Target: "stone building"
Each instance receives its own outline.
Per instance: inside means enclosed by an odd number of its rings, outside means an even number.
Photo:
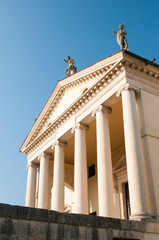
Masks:
[[[26,154],[28,162],[27,166],[28,174],[26,197],[26,206],[38,208],[50,209],[63,212],[91,214],[108,217],[137,220],[144,219],[159,219],[159,125],[159,65],[151,62],[128,51],[120,51],[58,82],[56,86],[34,124],[22,145],[20,151]]]

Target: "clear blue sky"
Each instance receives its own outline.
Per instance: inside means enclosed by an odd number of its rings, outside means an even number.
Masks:
[[[19,148],[33,124],[35,119],[38,115],[52,91],[58,80],[66,77],[64,72],[67,65],[63,60],[68,54],[74,59],[78,70],[82,69],[120,50],[112,31],[118,29],[119,24],[125,23],[130,51],[148,59],[156,58],[156,63],[159,63],[159,0],[128,0],[130,1],[119,0],[110,1],[104,0],[82,0],[78,1],[54,0],[0,0],[0,202],[19,205],[25,205],[25,196],[27,177],[26,162],[26,156],[19,152]]]

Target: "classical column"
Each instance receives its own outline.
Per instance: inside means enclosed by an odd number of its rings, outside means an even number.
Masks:
[[[39,186],[39,177],[40,173],[39,175],[40,171],[39,164],[37,166],[37,180],[36,189],[35,202],[35,207],[38,208],[38,200]]]
[[[53,182],[52,201],[52,210],[63,212],[64,210],[64,147],[67,146],[67,143],[63,141],[57,140],[55,144],[54,144],[52,148],[54,148],[54,167]]]
[[[36,164],[32,163],[28,163],[27,166],[28,171],[27,186],[26,197],[26,201],[25,206],[30,207],[35,207],[35,202],[36,186]]]
[[[137,114],[137,108],[136,103],[135,92],[138,91],[137,88],[131,86],[127,83],[117,92],[117,96],[122,95],[123,117],[124,125],[125,145],[126,149],[127,171],[128,175],[129,191],[130,196],[131,214],[131,219],[139,219],[146,218],[150,217],[148,207],[147,197],[147,193],[146,178],[144,170],[144,163],[140,135],[139,122]]]
[[[97,149],[97,163],[98,185],[98,200],[99,212],[99,216],[111,217],[115,217],[114,203],[113,194],[113,184],[112,167],[111,154],[110,139],[109,132],[108,115],[111,111],[111,108],[100,105],[100,106],[95,109],[92,114],[92,116],[96,116],[96,127]]]
[[[38,208],[40,208],[47,209],[48,207],[48,188],[49,172],[49,158],[50,156],[45,153],[42,153],[40,157],[39,156],[40,164],[40,172],[39,185],[38,202]]]
[[[75,133],[74,138],[75,143],[74,144],[74,188],[75,204],[74,211],[75,213],[88,214],[88,183],[87,164],[86,144],[86,131],[89,127],[85,124],[77,123],[72,130],[72,134],[73,132]]]

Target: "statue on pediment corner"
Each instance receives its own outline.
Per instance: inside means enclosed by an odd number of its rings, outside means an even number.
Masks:
[[[121,49],[121,50],[125,50],[129,51],[129,49],[126,37],[124,36],[128,34],[127,33],[124,29],[125,26],[123,25],[126,23],[122,23],[124,24],[119,25],[119,30],[116,31],[116,32],[113,30],[114,35],[117,37],[117,41]]]
[[[65,71],[66,75],[66,77],[67,77],[77,72],[77,68],[74,66],[75,64],[74,60],[69,56],[66,57],[67,60],[64,59],[65,62],[68,63],[68,66]]]

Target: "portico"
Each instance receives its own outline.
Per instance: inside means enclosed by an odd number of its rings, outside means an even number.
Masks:
[[[145,159],[145,138],[148,135],[143,135],[141,129],[146,129],[143,125],[147,120],[141,121],[142,116],[140,116],[141,110],[146,111],[142,103],[144,93],[148,91],[151,95],[155,94],[153,83],[157,85],[155,78],[158,77],[157,73],[158,69],[152,67],[151,71],[144,66],[143,62],[144,61],[121,51],[69,77],[58,83],[54,91],[51,95],[43,110],[39,116],[22,146],[20,150],[28,155],[28,178],[27,183],[26,206],[48,209],[64,212],[66,208],[68,212],[87,214],[95,213],[100,216],[124,218],[127,218],[125,183],[128,183],[129,188],[131,213],[129,218],[139,220],[145,218],[151,218],[157,215],[157,210],[159,207],[156,202],[157,190],[156,186],[150,191],[149,187],[155,177],[154,160],[150,158]],[[37,165],[39,168],[39,174],[37,174]],[[143,73],[149,71],[149,75]],[[149,85],[149,77],[152,81]],[[35,205],[37,195],[37,203],[39,204]],[[149,205],[153,203],[153,208]],[[142,79],[146,79],[145,83]]]

